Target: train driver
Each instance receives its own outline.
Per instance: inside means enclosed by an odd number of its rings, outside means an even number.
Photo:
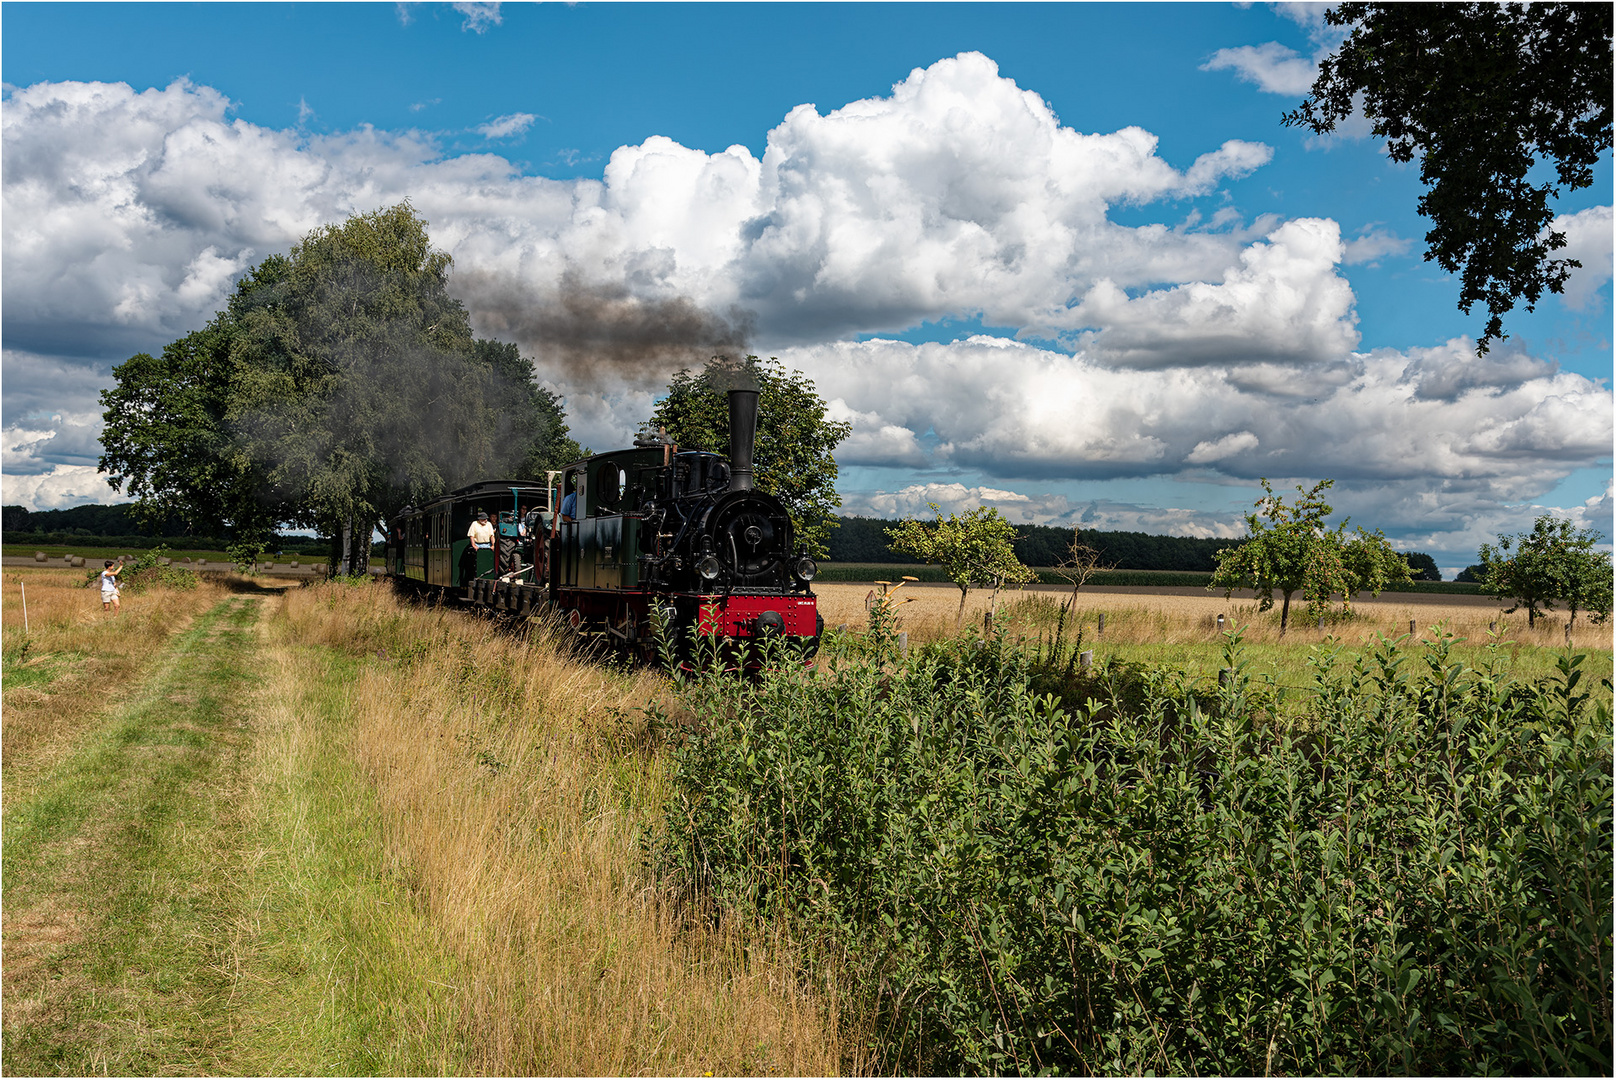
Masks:
[[[563,521],[572,521],[576,519],[577,513],[578,490],[581,485],[581,477],[574,476],[572,483],[572,489],[563,498],[560,509],[560,514]]]
[[[495,530],[486,511],[479,511],[476,519],[469,528],[467,535],[473,549],[492,549],[495,535]]]

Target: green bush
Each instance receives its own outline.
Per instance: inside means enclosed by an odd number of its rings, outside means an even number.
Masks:
[[[1389,642],[1347,668],[1329,648],[1313,650],[1316,732],[1299,736],[1269,722],[1260,684],[1247,676],[1237,636],[1228,639],[1226,686],[1163,668],[1100,671],[1081,706],[1036,691],[1044,673],[1033,654],[1003,640],[941,643],[900,661],[894,649],[843,649],[841,636],[827,640],[823,672],[784,663],[751,682],[705,675],[684,684],[665,829],[650,852],[663,879],[721,915],[783,919],[816,956],[867,988],[886,1070],[931,1073],[1609,1073],[1611,1068],[1611,714],[1589,706],[1578,655],[1562,656],[1556,679],[1528,685],[1503,672],[1503,650],[1481,671],[1457,663],[1445,638],[1408,650]]]
[[[169,548],[160,544],[125,566],[118,578],[121,592],[135,594],[154,586],[176,589],[194,589],[199,581],[196,573],[186,568],[163,564],[161,560],[170,557]],[[88,576],[92,585],[99,577],[101,568],[97,567]]]

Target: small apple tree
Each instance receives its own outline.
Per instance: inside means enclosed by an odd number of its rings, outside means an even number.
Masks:
[[[1257,595],[1261,612],[1272,609],[1276,590],[1282,596],[1280,636],[1286,632],[1292,596],[1300,591],[1310,615],[1322,615],[1330,606],[1332,594],[1341,594],[1343,613],[1350,613],[1350,600],[1363,590],[1376,595],[1389,584],[1410,582],[1409,563],[1393,550],[1379,531],[1346,533],[1347,520],[1332,530],[1324,522],[1334,509],[1323,500],[1322,493],[1333,485],[1333,480],[1322,480],[1309,489],[1297,486],[1299,497],[1288,505],[1264,477],[1261,481],[1265,494],[1246,517],[1249,535],[1240,545],[1217,552],[1218,565],[1208,590],[1223,589],[1227,598],[1237,588],[1252,588]]]
[[[961,591],[960,605],[956,617],[956,629],[960,623],[971,586],[991,586],[996,590],[1003,586],[1028,583],[1037,579],[1034,572],[1019,562],[1012,549],[1015,532],[1013,525],[1001,516],[997,508],[980,506],[963,514],[951,513],[945,520],[937,504],[927,504],[937,518],[932,524],[909,519],[886,531],[892,552],[914,556],[927,563],[942,566],[948,577]]]

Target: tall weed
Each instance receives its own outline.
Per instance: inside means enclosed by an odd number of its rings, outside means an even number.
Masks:
[[[1611,1066],[1611,719],[1608,706],[1591,706],[1578,655],[1562,655],[1555,678],[1525,683],[1508,674],[1501,649],[1476,668],[1456,660],[1446,636],[1418,646],[1386,639],[1349,665],[1329,646],[1311,652],[1315,729],[1299,733],[1273,719],[1270,690],[1248,672],[1238,635],[1225,639],[1227,679],[1212,688],[1170,668],[1099,672],[1081,700],[1039,691],[1051,675],[1002,634],[982,643],[942,642],[907,658],[831,640],[819,671],[783,662],[752,683],[699,675],[677,695],[684,734],[672,756],[673,784],[653,856],[666,882],[721,917],[772,920],[813,945],[815,961],[862,984],[880,1032],[881,1068],[903,1071],[1172,1073],[1543,1072],[1609,1073]]]

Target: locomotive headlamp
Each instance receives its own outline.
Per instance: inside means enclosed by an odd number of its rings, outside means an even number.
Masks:
[[[817,565],[813,559],[806,555],[801,555],[793,562],[792,567],[794,573],[797,578],[805,582],[811,582],[817,574]]]
[[[705,554],[697,561],[696,566],[697,571],[702,577],[710,580],[715,579],[720,575],[721,565],[716,557],[711,554]]]

